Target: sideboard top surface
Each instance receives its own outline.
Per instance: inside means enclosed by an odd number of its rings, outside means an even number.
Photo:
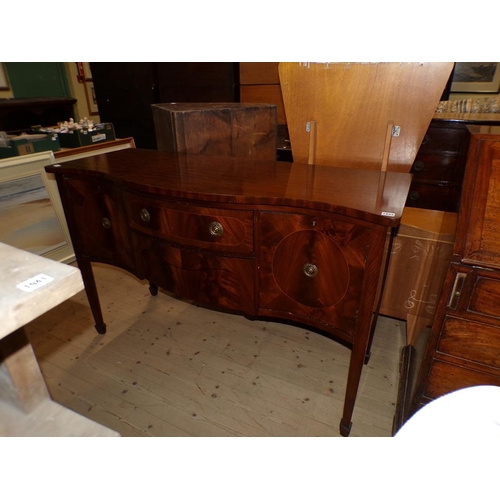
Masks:
[[[262,205],[322,210],[349,216],[387,226],[395,226],[399,224],[411,181],[411,174],[303,164],[273,161],[249,160],[239,158],[169,153],[154,150],[128,149],[45,167],[47,172],[107,178],[120,183],[127,188],[158,195],[203,202]]]

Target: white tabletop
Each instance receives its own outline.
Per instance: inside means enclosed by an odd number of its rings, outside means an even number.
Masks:
[[[83,289],[81,274],[78,268],[64,264],[0,243],[0,339],[21,327],[74,295]]]

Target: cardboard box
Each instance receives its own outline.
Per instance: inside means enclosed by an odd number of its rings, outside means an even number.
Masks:
[[[62,148],[73,148],[91,145],[98,143],[106,142],[115,140],[115,133],[113,125],[109,123],[96,124],[96,129],[89,132],[89,131],[83,129],[70,131],[66,133],[59,133],[58,136]]]
[[[447,269],[452,257],[457,219],[456,213],[405,207],[398,233],[394,240],[386,282],[382,298],[380,313],[389,316],[408,321],[409,317],[419,318],[419,324],[431,325],[434,318],[444,282]],[[410,341],[413,333],[409,332]]]

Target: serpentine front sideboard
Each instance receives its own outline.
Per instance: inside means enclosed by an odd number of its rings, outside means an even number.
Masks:
[[[106,333],[91,265],[93,261],[115,265],[149,281],[151,293],[156,296],[158,286],[184,298],[241,313],[251,318],[276,318],[296,322],[319,330],[352,349],[340,433],[348,436],[363,363],[368,361],[371,340],[377,315],[378,292],[387,263],[386,241],[399,224],[411,180],[411,174],[236,158],[168,153],[151,150],[130,149],[48,166],[46,171],[55,175],[78,262],[99,333]]]

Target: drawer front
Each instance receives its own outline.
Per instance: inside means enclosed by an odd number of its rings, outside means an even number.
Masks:
[[[491,318],[500,318],[500,280],[493,279],[483,276],[477,276],[471,296],[468,305],[468,310]]]
[[[447,307],[449,314],[453,316],[459,315],[463,316],[468,320],[487,323],[500,328],[500,305],[499,301],[500,293],[500,273],[496,271],[466,266],[454,265],[451,269],[453,282]]]
[[[457,128],[435,125],[431,125],[423,139],[420,149],[420,153],[444,152],[453,153],[457,153],[461,151],[462,142],[466,137],[466,131],[464,127]]]
[[[414,180],[445,181],[453,181],[455,177],[455,168],[457,164],[457,156],[449,155],[427,155],[419,154],[412,166],[411,171]]]
[[[500,328],[482,323],[462,319],[448,316],[444,323],[438,343],[437,350],[443,353],[487,365],[496,368],[500,368]]]
[[[146,279],[167,290],[181,297],[231,310],[244,312],[250,315],[255,315],[255,260],[247,258],[227,257],[177,247],[139,233],[133,233],[134,248],[138,264],[138,274],[141,279]]]
[[[456,212],[458,208],[459,198],[458,190],[454,185],[446,184],[444,185],[425,183],[414,181],[411,184],[406,203],[407,207],[423,208],[431,210],[438,210],[452,212]]]
[[[464,388],[479,385],[493,385],[500,386],[500,374],[497,376],[448,363],[437,360],[434,360],[430,370],[428,381],[424,395],[431,399],[435,399],[445,394]]]
[[[128,193],[126,199],[130,227],[143,233],[183,245],[220,252],[253,255],[253,211],[245,210],[231,210],[201,207],[171,203],[144,196]]]

